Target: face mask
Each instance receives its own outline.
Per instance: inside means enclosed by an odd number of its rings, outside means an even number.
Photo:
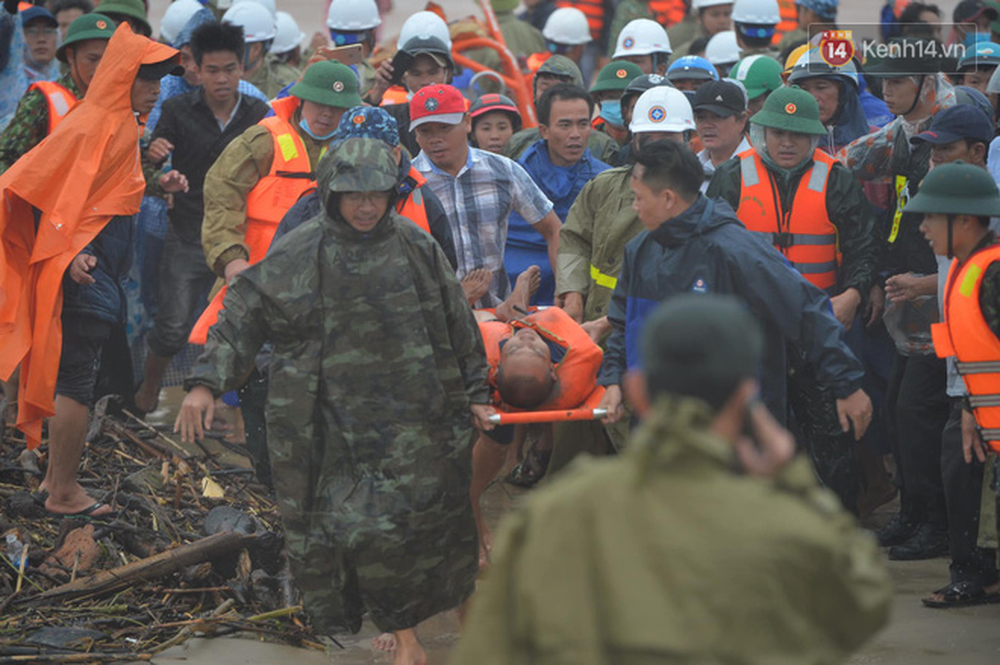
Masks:
[[[610,124],[616,127],[624,127],[625,125],[622,114],[621,105],[619,100],[605,100],[600,103],[600,117]]]
[[[300,126],[309,136],[318,141],[325,141],[333,137],[336,133],[336,129],[324,136],[320,136],[316,134],[311,130],[304,116],[300,121]]]

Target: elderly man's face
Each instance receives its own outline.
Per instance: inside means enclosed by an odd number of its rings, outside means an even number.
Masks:
[[[339,205],[339,211],[344,220],[353,228],[358,231],[364,233],[371,231],[386,214],[388,210],[391,192],[345,192],[340,196]]]

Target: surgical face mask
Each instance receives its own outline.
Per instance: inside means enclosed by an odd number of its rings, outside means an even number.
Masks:
[[[620,100],[605,100],[600,103],[600,117],[612,126],[619,127],[624,127],[625,125],[623,118]]]
[[[333,137],[336,133],[336,129],[326,135],[322,136],[315,134],[310,128],[306,119],[303,116],[300,120],[300,126],[309,136],[318,141],[325,141]]]

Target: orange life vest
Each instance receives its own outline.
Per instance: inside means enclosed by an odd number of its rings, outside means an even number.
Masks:
[[[606,18],[605,4],[604,0],[557,0],[556,4],[558,8],[570,7],[578,9],[583,12],[587,19],[592,39],[597,42],[600,39],[605,26]]]
[[[649,0],[648,4],[649,10],[654,20],[665,28],[669,28],[683,20],[687,13],[687,4],[682,0]]]
[[[798,12],[796,7],[795,0],[778,0],[780,19],[780,23],[776,26],[772,44],[777,45],[782,39],[785,34],[793,31],[798,28]]]
[[[57,83],[48,81],[38,81],[29,86],[28,90],[36,89],[43,95],[47,103],[48,121],[47,134],[51,134],[55,128],[63,118],[78,101],[77,97],[65,87]]]
[[[1000,245],[995,244],[970,256],[960,267],[956,258],[952,263],[948,275],[944,299],[944,322],[932,325],[933,342],[937,356],[944,358],[956,356],[958,370],[969,392],[969,402],[984,441],[988,442],[993,450],[1000,452],[1000,342],[988,325],[980,309],[979,298],[983,276],[990,265],[1000,260]]]
[[[741,190],[737,215],[749,231],[766,234],[774,245],[809,282],[822,289],[835,287],[840,260],[837,228],[829,219],[826,203],[826,193],[829,175],[836,160],[817,149],[813,155],[813,165],[801,176],[790,211],[780,210],[781,204],[771,175],[753,148],[738,154],[741,161]]]
[[[416,184],[406,196],[397,201],[396,210],[398,214],[409,219],[426,232],[430,234],[430,227],[424,200],[422,188],[426,186],[427,180],[421,173],[411,166],[408,177],[414,180]]]
[[[506,323],[498,321],[481,322],[479,326],[484,341],[489,367],[489,384],[495,388],[501,354],[500,343],[513,336],[516,329],[532,328],[543,338],[551,341],[565,348],[565,354],[555,368],[558,385],[557,394],[539,409],[570,409],[580,406],[594,390],[603,355],[601,348],[593,342],[581,326],[561,309],[551,307],[533,312],[524,319]],[[494,390],[493,399],[496,404],[502,404],[498,391]]]
[[[404,86],[397,85],[389,88],[383,95],[380,106],[385,106],[401,104],[405,104],[409,102],[409,96]]]

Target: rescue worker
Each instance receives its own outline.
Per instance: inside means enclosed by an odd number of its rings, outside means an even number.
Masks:
[[[270,53],[274,60],[300,70],[304,64],[301,47],[305,36],[301,31],[293,16],[287,12],[279,11],[276,18],[276,35]]]
[[[748,101],[747,106],[748,113],[751,117],[761,110],[769,94],[781,87],[783,83],[781,65],[771,57],[763,55],[751,55],[738,61],[728,72],[728,76],[742,84],[747,94]]]
[[[731,17],[736,38],[742,56],[757,54],[769,55],[776,58],[780,52],[773,44],[776,27],[781,21],[780,12],[777,0],[735,0]]]
[[[362,45],[363,60],[357,65],[362,95],[366,95],[375,83],[376,71],[369,60],[377,44],[376,30],[381,25],[382,20],[375,0],[333,0],[329,6],[326,23],[331,41],[334,48],[358,44]]]
[[[159,25],[159,37],[161,41],[172,45],[179,36],[181,31],[193,15],[205,7],[197,0],[175,0],[167,6]]]
[[[56,81],[39,81],[32,84],[20,102],[11,122],[0,136],[0,173],[4,172],[16,161],[52,132],[66,114],[86,92],[110,38],[114,33],[114,24],[103,14],[92,13],[81,16],[68,29],[66,39],[56,52],[58,60],[68,65],[68,72]]]
[[[633,196],[629,187],[633,166],[629,165],[604,171],[584,186],[569,212],[560,234],[560,247],[556,286],[557,301],[573,319],[584,324],[594,339],[604,341],[609,331],[604,318],[618,278],[625,247],[643,228],[632,206]],[[656,86],[644,92],[635,103],[630,125],[632,147],[636,154],[644,146],[663,139],[686,144],[694,133],[695,123],[690,105],[683,93],[667,86]],[[624,445],[627,434],[624,424],[612,427],[586,422],[566,422],[556,426],[553,453],[548,466],[549,475],[560,471],[579,453],[603,454]]]
[[[719,77],[715,67],[705,58],[698,56],[684,56],[674,61],[668,69],[666,77],[674,87],[685,92],[694,92],[707,81],[718,81]]]
[[[954,363],[964,383],[966,397],[953,400],[947,428],[943,464],[955,483],[965,481],[971,488],[957,488],[970,499],[959,506],[965,512],[958,524],[950,525],[953,546],[950,583],[922,601],[929,607],[946,608],[995,603],[1000,599],[995,550],[976,547],[979,525],[979,498],[985,470],[994,468],[995,454],[999,450],[996,409],[992,405],[997,392],[995,364],[1000,355],[1000,294],[997,263],[1000,253],[990,219],[1000,217],[1000,199],[995,182],[984,168],[959,161],[935,167],[922,182],[921,190],[904,208],[909,213],[924,214],[920,229],[938,256],[952,259],[943,300],[944,322],[935,325],[933,332],[936,354]]]
[[[840,663],[888,623],[892,597],[891,579],[874,542],[814,479],[808,460],[793,456],[794,440],[755,398],[763,355],[762,329],[737,298],[682,293],[655,310],[641,336],[644,366],[631,380],[644,420],[622,457],[584,461],[522,503],[503,521],[490,574],[474,603],[452,662],[457,665],[596,663],[635,665],[654,663]],[[749,430],[760,449],[742,433]]]
[[[504,147],[510,139],[522,126],[522,120],[518,108],[510,98],[496,93],[489,93],[480,97],[471,105],[469,111],[472,124],[469,140],[471,146],[498,154],[503,154]]]
[[[989,41],[978,41],[974,46],[971,53],[967,53],[958,63],[958,74],[953,77],[957,84],[965,85],[976,89],[987,95],[987,84],[1000,62],[1000,44]]]
[[[529,23],[517,17],[513,12],[519,4],[518,0],[496,0],[492,5],[496,20],[503,36],[505,45],[519,61],[524,61],[533,54],[547,50],[546,38],[540,30]]]
[[[919,184],[929,169],[931,146],[926,141],[912,147],[907,138],[928,129],[936,113],[955,104],[954,90],[942,73],[939,61],[927,55],[933,53],[927,41],[904,36],[888,42],[896,57],[888,58],[868,72],[882,79],[884,100],[896,119],[885,127],[851,143],[837,155],[857,179],[885,190],[874,197],[884,208],[881,236],[885,245],[876,283],[872,290],[870,324],[883,317],[887,292],[908,292],[920,278],[936,274],[938,263],[912,218],[902,211],[907,201],[918,193]],[[900,512],[878,533],[880,544],[891,547],[890,557],[908,560],[940,556],[947,552],[948,540],[940,461],[942,432],[948,418],[945,363],[933,355],[928,320],[913,312],[914,320],[926,320],[926,325],[905,327],[893,324],[910,304],[893,304],[897,318],[883,319],[896,344],[887,397],[890,431],[901,494]],[[935,300],[931,296],[922,300],[922,308],[934,314]]]
[[[277,61],[268,55],[276,35],[276,20],[269,10],[262,5],[252,1],[247,1],[232,5],[223,16],[221,22],[239,26],[243,29],[246,48],[243,64],[243,78],[263,92],[270,99],[277,97],[278,93],[289,84],[299,79],[300,74],[295,68]]]
[[[637,78],[643,75],[642,70],[635,63],[625,62],[612,62],[602,68],[590,93],[599,107],[599,116],[592,121],[594,128],[612,137],[619,146],[624,145],[628,139],[628,133],[627,124],[623,117],[620,100],[628,85]]]
[[[646,230],[627,246],[608,310],[606,323],[613,329],[607,343],[599,384],[608,387],[602,405],[609,409],[607,422],[617,422],[622,416],[622,382],[627,369],[635,367],[639,356],[635,341],[646,316],[654,303],[691,291],[738,295],[765,330],[765,346],[761,371],[761,398],[776,418],[783,420],[787,415],[789,348],[799,350],[793,360],[815,368],[817,383],[834,394],[840,430],[860,438],[872,420],[872,404],[860,386],[864,370],[841,339],[842,327],[831,313],[829,297],[792,268],[763,238],[746,229],[725,200],[706,197],[698,192],[702,177],[697,159],[686,146],[659,140],[641,149],[631,176],[635,210]]]
[[[796,24],[793,30],[784,32],[778,44],[778,49],[783,51],[792,44],[808,41],[810,37],[809,28],[810,24],[825,24],[825,29],[836,30],[836,19],[839,0],[794,0],[794,6],[796,13]]]
[[[693,43],[700,39],[709,39],[716,34],[733,29],[732,17],[733,5],[732,0],[692,0],[691,5],[691,16],[695,17],[694,28],[687,34],[685,39],[676,38],[671,29],[667,31],[672,44],[676,44],[675,53],[682,55],[688,54]]]
[[[533,83],[534,102],[537,110],[538,103],[546,90],[559,83],[571,83],[583,87],[583,77],[575,62],[562,55],[555,54],[544,62],[536,73]],[[503,154],[511,159],[518,160],[525,150],[541,138],[539,127],[525,128],[514,134],[508,142]],[[599,132],[591,132],[588,141],[588,147],[593,155],[606,163],[613,159],[618,150],[618,145],[609,135]]]
[[[829,294],[834,315],[846,329],[863,324],[859,318],[864,297],[874,282],[878,256],[874,215],[858,182],[847,169],[815,146],[827,130],[820,121],[820,109],[814,98],[801,88],[781,88],[770,95],[761,111],[750,119],[751,148],[718,168],[706,193],[709,198],[721,197],[732,207],[747,229],[772,244],[808,282]],[[831,387],[818,380],[816,367],[805,360],[805,355],[791,348],[789,355],[788,397],[804,442],[816,465],[821,480],[837,494],[847,509],[856,513],[860,477],[853,438],[842,430],[834,406],[836,398]]]
[[[616,4],[609,34],[612,38],[611,42],[617,47],[617,38],[628,24],[637,19],[649,19],[665,28],[671,44],[686,44],[693,40],[697,29],[697,20],[689,16],[684,2],[676,0],[623,0]],[[687,52],[678,48],[677,52],[683,54]],[[613,50],[608,53],[608,57],[613,57]]]
[[[705,178],[701,191],[705,192],[717,168],[738,154],[751,149],[746,137],[746,130],[749,118],[746,108],[746,98],[739,85],[731,80],[709,81],[695,93],[692,104],[698,136],[704,148],[696,154],[705,174]]]
[[[152,37],[152,28],[148,20],[146,7],[142,0],[105,0],[101,3],[100,12],[111,19],[117,25],[128,24],[133,31],[146,37]]]
[[[554,55],[561,55],[576,63],[581,61],[585,45],[592,41],[591,34],[586,15],[579,9],[572,7],[559,7],[549,17],[542,32],[545,42],[545,50],[531,54],[526,61],[526,81],[530,82],[543,64]]]
[[[635,78],[627,86],[620,99],[620,105],[625,128],[631,125],[632,112],[637,101],[642,94],[651,88],[661,86],[672,87],[665,77],[655,74],[650,74]],[[634,161],[632,136],[629,132],[628,140],[619,150],[613,161],[609,163],[616,167],[621,166],[630,166]]]
[[[43,419],[51,416],[48,466],[41,490],[47,493],[45,508],[54,515],[110,516],[112,507],[91,497],[77,481],[77,471],[84,448],[89,406],[93,401],[102,348],[107,343],[114,325],[124,325],[124,284],[131,259],[132,216],[138,211],[145,183],[137,157],[142,122],[156,101],[161,76],[180,68],[177,51],[120,27],[107,44],[106,54],[89,84],[88,95],[51,135],[0,176],[0,253],[5,269],[0,278],[0,289],[5,295],[0,316],[7,323],[0,331],[0,379],[8,380],[14,369],[20,366],[18,424],[32,449],[41,443]]]
[[[613,61],[624,61],[631,62],[639,66],[645,74],[658,74],[662,76],[666,74],[668,59],[672,52],[670,41],[663,27],[651,19],[635,19],[627,24],[618,34],[615,49],[611,56]]]
[[[211,424],[214,396],[241,385],[264,342],[273,344],[268,399],[268,439],[288,558],[313,629],[323,636],[359,631],[365,611],[379,629],[396,634],[395,665],[427,663],[414,629],[419,622],[463,603],[474,592],[477,569],[475,524],[469,494],[473,424],[490,428],[485,355],[474,317],[436,241],[392,210],[399,170],[391,148],[379,140],[352,138],[340,145],[317,178],[323,212],[276,242],[268,257],[234,278],[218,323],[211,329],[206,349],[185,385],[189,389],[175,427],[187,441],[203,436],[203,421]]]
[[[704,57],[710,61],[716,68],[720,78],[724,78],[732,68],[742,57],[742,50],[737,41],[736,33],[731,30],[718,33],[709,39],[704,51]]]

